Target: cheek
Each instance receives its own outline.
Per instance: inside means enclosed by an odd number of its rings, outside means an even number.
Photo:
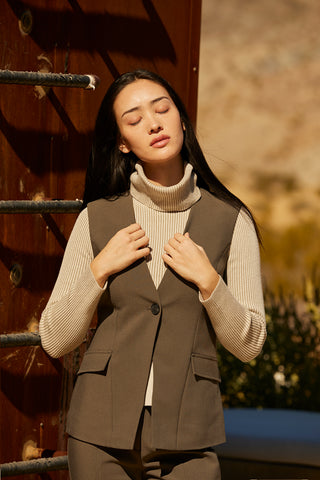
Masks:
[[[184,131],[181,124],[180,124],[178,128],[177,129],[177,140],[180,144],[181,142],[181,147],[182,147],[184,140]]]
[[[135,131],[130,133],[125,131],[123,131],[122,136],[122,142],[126,145],[127,149],[138,155],[142,152],[144,147],[145,147],[145,142],[141,141],[142,136],[138,129],[135,129]]]
[[[176,115],[172,120],[172,127],[175,128],[176,134],[177,138],[178,137],[182,136],[182,139],[184,134],[184,129],[181,120],[180,115]]]
[[[120,141],[129,147],[131,147],[132,141],[132,135],[130,135],[130,131],[129,133],[125,128],[121,128],[120,130],[119,128]]]

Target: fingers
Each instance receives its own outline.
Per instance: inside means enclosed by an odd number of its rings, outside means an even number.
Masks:
[[[144,237],[146,237],[147,238],[145,234],[145,231],[140,228],[140,229],[130,234],[129,233],[131,242],[132,241],[136,241]]]
[[[181,244],[181,242],[180,242],[173,237],[174,238],[169,239],[168,243],[166,244],[164,248],[166,252],[167,248],[165,247],[168,247],[175,250],[178,250]]]
[[[173,237],[176,241],[180,243],[184,241],[186,238],[183,234],[179,233],[175,233],[174,237]]]
[[[149,243],[149,239],[146,235],[144,229],[143,231],[139,224],[135,224],[129,227],[133,227],[131,233],[129,233],[130,237],[130,241],[134,243],[134,248],[137,249],[142,249],[143,247],[147,247],[148,243]]]
[[[129,236],[128,241],[129,239],[129,245],[131,245],[131,251],[133,251],[133,261],[137,260],[141,258],[146,257],[150,254],[150,249],[148,246],[149,242],[149,238],[145,235],[145,231],[141,227],[139,224],[136,223],[131,225],[122,230]]]
[[[175,250],[179,250],[184,244],[187,241],[191,240],[189,235],[187,232],[186,234],[176,233],[168,242],[164,247],[164,249],[167,253],[172,254]]]
[[[139,230],[141,230],[141,226],[139,224],[135,223],[133,224],[132,224],[124,228],[123,229],[124,232],[131,234]]]
[[[146,246],[149,242],[149,238],[146,236],[145,232],[140,225],[135,223],[128,226],[118,231],[116,235],[115,235],[119,240],[121,242],[136,249]]]
[[[173,267],[174,263],[174,261],[172,257],[169,253],[164,253],[162,256],[162,258],[165,263],[166,264],[171,267]]]
[[[144,257],[147,257],[150,253],[150,248],[148,247],[144,247],[146,248],[141,248],[136,251],[135,260],[138,260]]]
[[[130,242],[131,241],[136,241],[141,239],[145,239],[142,241],[141,245],[144,245],[146,240],[147,240],[146,244],[147,242],[148,244],[148,238],[145,234],[145,230],[144,232],[139,224],[135,223],[128,226],[123,229],[122,230],[123,233],[129,235]]]
[[[149,242],[149,238],[148,237],[144,235],[144,236],[134,241],[135,248],[139,249],[147,246]]]
[[[177,249],[170,245],[170,243],[169,243],[164,246],[164,248],[165,254],[169,255],[171,257],[173,256]]]

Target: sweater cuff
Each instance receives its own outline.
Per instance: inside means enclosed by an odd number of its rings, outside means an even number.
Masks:
[[[97,289],[97,292],[103,293],[106,289],[108,285],[108,279],[105,283],[103,287],[100,287],[100,286],[97,282],[92,271],[91,267],[89,265],[90,276],[90,280],[88,277],[88,281],[89,281],[91,286],[93,289]]]
[[[214,298],[215,293],[219,287],[222,281],[224,283],[221,276],[219,274],[219,279],[217,284],[216,286],[209,297],[205,300],[204,300],[202,295],[200,291],[199,292],[199,299],[202,304],[206,307],[206,304],[213,298]]]
[[[241,305],[239,303],[232,294],[224,281],[220,275],[219,280],[217,285],[208,299],[204,300],[199,291],[199,299],[202,304],[205,308],[210,318],[214,323],[223,321],[229,315],[233,316],[236,315],[241,315],[245,314],[245,308]]]

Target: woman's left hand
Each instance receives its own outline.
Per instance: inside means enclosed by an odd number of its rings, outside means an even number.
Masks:
[[[195,284],[198,288],[204,300],[208,299],[219,281],[219,277],[216,271],[210,262],[203,248],[192,241],[188,233],[182,234],[177,232],[168,242],[164,247],[165,252],[162,256],[165,263],[186,280]]]

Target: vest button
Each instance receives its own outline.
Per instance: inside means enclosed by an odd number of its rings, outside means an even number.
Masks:
[[[153,303],[151,306],[151,311],[153,315],[158,315],[160,311],[160,307],[157,303]]]

